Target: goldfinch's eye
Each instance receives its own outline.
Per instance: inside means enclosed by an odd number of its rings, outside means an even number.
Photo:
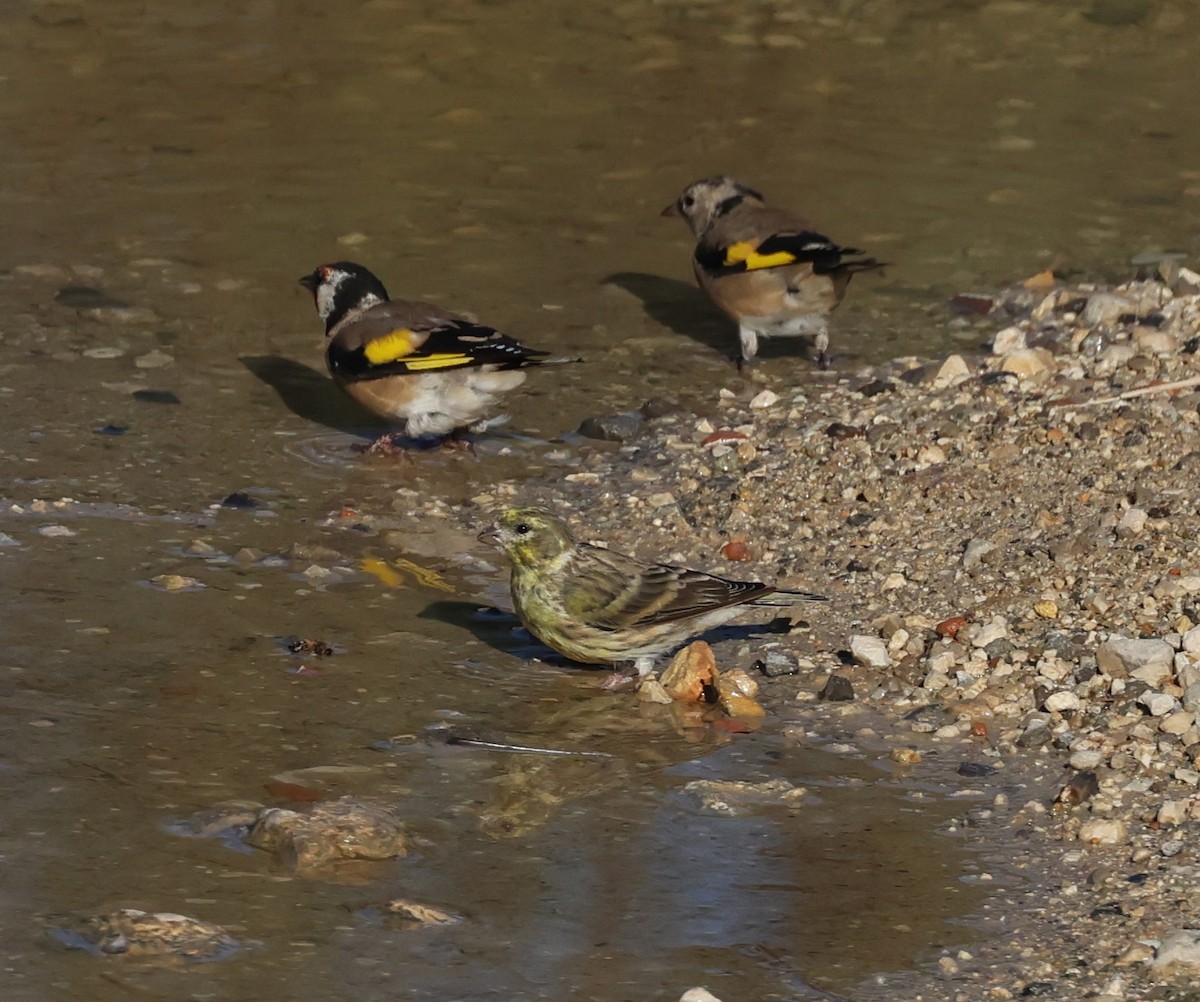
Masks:
[[[531,531],[531,527],[525,523],[520,523],[514,527],[514,532],[519,535],[526,535]]]
[[[695,200],[693,196],[689,195],[686,195],[682,198],[681,203],[684,208],[690,208],[694,206]]]

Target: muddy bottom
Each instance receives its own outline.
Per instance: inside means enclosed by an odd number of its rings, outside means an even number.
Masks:
[[[786,738],[779,724],[751,736],[678,729],[668,712],[596,689],[601,674],[526,658],[541,651],[488,605],[492,582],[460,571],[448,534],[430,559],[415,531],[408,552],[335,521],[324,526],[256,509],[201,509],[185,514],[66,503],[7,510],[4,595],[10,626],[4,665],[5,776],[11,793],[1,848],[8,866],[3,908],[14,999],[61,997],[120,998],[131,987],[213,999],[304,989],[322,996],[559,997],[565,985],[581,997],[653,997],[697,983],[791,994],[810,984],[843,990],[872,972],[895,969],[964,933],[948,924],[978,897],[961,879],[970,859],[944,827],[952,807],[861,753],[838,754]],[[410,824],[421,848],[403,860],[361,865],[326,879],[305,879],[234,840],[192,837],[187,820],[225,800],[248,800],[298,808],[347,793],[389,804]],[[126,907],[188,913],[226,928],[248,946],[233,960],[190,968],[67,952],[46,933],[57,917]],[[741,817],[712,815],[683,786],[699,778],[786,779],[808,790],[799,806],[751,805]],[[399,932],[380,922],[373,906],[398,895],[461,914],[465,921],[443,928]],[[577,755],[514,752],[446,740],[451,735]]]

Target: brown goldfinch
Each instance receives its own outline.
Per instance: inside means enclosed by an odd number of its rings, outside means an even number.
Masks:
[[[501,395],[514,389],[525,380],[524,368],[541,363],[549,353],[531,349],[512,338],[429,303],[391,299],[381,281],[361,264],[342,261],[322,265],[298,281],[312,292],[318,314],[326,326],[326,365],[336,383],[357,403],[376,416],[402,425],[404,435],[411,438],[440,438],[468,431],[481,431],[504,420],[485,417]]]
[[[837,245],[797,215],[766,205],[762,195],[729,177],[718,175],[689,184],[676,201],[663,210],[662,216],[681,216],[689,225],[697,241],[692,262],[698,282],[714,303],[738,324],[741,347],[740,367],[755,360],[759,338],[812,335],[821,368],[828,368],[828,317],[841,301],[853,274],[883,266],[872,257],[851,257],[863,252]]]
[[[503,548],[512,566],[511,587],[514,608],[527,630],[543,643],[574,661],[601,664],[633,660],[640,676],[651,673],[656,657],[675,650],[693,637],[726,622],[743,611],[742,606],[789,606],[801,600],[826,601],[823,596],[779,589],[757,582],[736,581],[677,566],[647,562],[601,547],[576,541],[565,522],[542,507],[522,507],[505,510],[495,525],[479,535],[480,540]]]

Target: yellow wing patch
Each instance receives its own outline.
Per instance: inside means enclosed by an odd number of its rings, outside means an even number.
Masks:
[[[777,267],[795,263],[796,257],[788,251],[780,251],[769,254],[759,254],[756,250],[756,245],[748,241],[739,241],[729,246],[726,250],[724,265],[728,267],[738,264],[744,264],[746,270],[753,270]]]
[[[399,360],[413,352],[415,333],[411,330],[402,328],[372,340],[364,346],[364,354],[367,361],[373,365],[380,365]]]
[[[361,560],[360,567],[362,571],[375,577],[388,588],[404,587],[407,583],[407,575],[411,575],[417,584],[452,594],[455,590],[442,576],[435,571],[403,558],[397,558],[391,564],[378,558],[366,557]]]
[[[404,363],[407,369],[414,371],[436,370],[446,368],[450,368],[466,364],[471,364],[471,359],[466,353],[436,353],[408,360]]]

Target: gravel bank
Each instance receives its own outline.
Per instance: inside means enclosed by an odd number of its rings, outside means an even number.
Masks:
[[[474,501],[482,508],[533,500],[566,512],[583,538],[732,575],[826,592],[832,603],[802,610],[812,623],[778,640],[778,650],[796,656],[801,671],[766,682],[767,704],[811,731],[847,738],[877,734],[900,766],[918,771],[930,751],[972,760],[980,796],[963,816],[999,870],[1029,876],[994,896],[980,918],[990,938],[967,951],[938,958],[921,974],[862,988],[861,998],[980,999],[1185,999],[1200,970],[1200,918],[1196,836],[1200,815],[1200,522],[1196,483],[1200,450],[1200,276],[1166,263],[1154,277],[1112,289],[1060,286],[1045,274],[996,297],[962,297],[990,348],[978,357],[897,361],[881,369],[787,382],[803,363],[770,362],[749,381],[734,377],[692,412],[676,410],[623,425],[624,444],[585,447],[580,470],[546,487],[501,485]],[[854,699],[836,703],[817,699],[833,673],[849,681]],[[723,666],[760,653],[728,642],[715,648]]]

